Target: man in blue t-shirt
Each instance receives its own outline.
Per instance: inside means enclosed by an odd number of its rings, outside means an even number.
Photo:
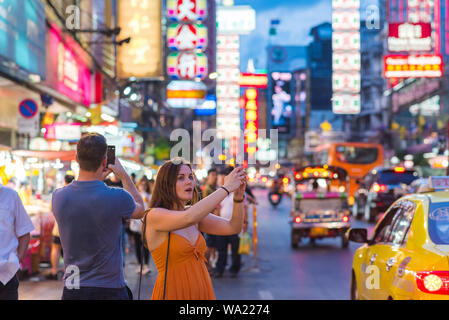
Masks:
[[[124,277],[121,248],[122,219],[141,219],[144,215],[144,205],[141,196],[130,178],[118,160],[112,165],[107,166],[107,144],[105,139],[102,135],[93,133],[81,138],[77,145],[77,159],[80,168],[78,179],[67,186],[57,190],[53,193],[52,204],[53,212],[59,228],[61,243],[64,254],[64,262],[66,271],[64,278],[63,300],[71,300],[84,299],[88,300],[123,299],[129,299]],[[123,182],[123,189],[106,186],[103,181],[112,172]]]

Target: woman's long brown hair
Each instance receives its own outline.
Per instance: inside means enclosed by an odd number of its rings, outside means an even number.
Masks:
[[[196,187],[196,178],[193,172],[191,164],[182,158],[176,158],[167,161],[159,168],[153,189],[148,211],[154,208],[163,208],[171,210],[179,210],[179,208],[183,208],[183,202],[177,197],[176,188],[177,179],[181,166],[184,165],[188,166],[192,172],[194,178],[193,185],[193,195],[189,205],[195,204],[198,200],[198,191]]]

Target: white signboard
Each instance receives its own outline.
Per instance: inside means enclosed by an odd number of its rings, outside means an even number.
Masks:
[[[218,7],[216,15],[217,23],[217,29],[219,33],[224,34],[248,34],[255,30],[256,26],[256,13],[254,9],[249,6],[231,6],[229,7]]]
[[[361,109],[361,99],[359,94],[334,94],[333,97],[333,112],[337,114],[356,114],[360,113]]]
[[[360,50],[360,33],[358,32],[333,32],[332,37],[332,46],[333,50]]]
[[[235,115],[240,116],[240,107],[238,101],[237,99],[237,101],[233,99],[220,99],[220,100],[217,104],[217,115]]]
[[[336,71],[359,71],[361,68],[361,57],[359,52],[349,53],[335,53],[334,51],[333,56],[333,70]]]
[[[358,73],[338,73],[334,72],[333,75],[333,91],[338,92],[351,92],[356,93],[360,92],[360,84],[361,86],[360,78],[360,74]]]
[[[360,15],[359,11],[347,11],[349,12],[341,11],[334,11],[332,17],[332,26],[333,30],[359,30],[360,28]]]

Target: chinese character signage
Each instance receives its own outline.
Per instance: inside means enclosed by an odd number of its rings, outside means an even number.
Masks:
[[[161,20],[161,0],[118,0],[118,24],[121,28],[120,38],[132,37],[130,43],[118,47],[117,71],[120,78],[128,78],[132,77],[141,78],[163,77],[162,63]]]
[[[346,91],[355,93],[360,92],[360,78],[357,74],[353,74],[349,73],[348,74],[342,73],[334,73],[333,76],[333,91],[336,92]]]
[[[217,22],[218,32],[222,34],[248,34],[252,32],[256,27],[256,13],[254,9],[249,6],[228,6],[230,7],[222,6],[217,12]]]
[[[199,49],[205,49],[207,45],[207,41],[208,37],[207,29],[204,25],[198,24],[181,24],[177,23],[169,26],[167,32],[167,37],[168,47],[172,50],[177,51],[181,51]]]
[[[350,12],[342,11],[338,11],[336,9],[333,13],[332,18],[332,24],[333,30],[359,30],[360,28],[360,15],[359,11],[348,11]]]
[[[359,94],[344,94],[336,93],[333,97],[333,112],[337,114],[356,114],[360,113],[361,109],[361,99]]]
[[[192,81],[179,81],[175,80],[170,82],[167,87],[167,102],[171,108],[192,108],[196,107],[201,104],[204,100],[206,96],[206,86],[202,82]]]
[[[244,145],[245,151],[249,154],[255,154],[257,150],[256,146],[258,135],[259,124],[258,123],[259,119],[258,110],[258,93],[257,89],[247,89],[244,94],[245,106],[245,147]]]
[[[201,21],[205,19],[207,15],[207,0],[167,0],[167,14],[168,18],[174,21],[181,22],[192,22]]]
[[[432,51],[432,29],[430,23],[389,23],[388,50],[391,52],[401,52],[424,51]]]
[[[332,44],[333,50],[360,50],[360,33],[358,32],[333,32],[332,37],[333,42]]]
[[[332,0],[332,8],[335,9],[358,9],[360,4],[360,0]]]
[[[167,95],[172,94],[173,90],[169,87],[175,83],[178,86],[183,86],[183,80],[188,84],[194,80],[205,89],[203,90],[194,90],[189,93],[189,97],[177,101],[176,107],[195,108],[204,102],[206,94],[206,84],[197,81],[207,78],[208,72],[208,59],[204,52],[207,48],[208,44],[208,31],[206,26],[201,23],[207,16],[207,0],[167,0],[167,16],[170,19],[179,23],[170,24],[167,30],[167,45],[169,49],[175,51],[167,54],[167,74],[173,79],[182,81],[172,81],[167,88]],[[192,92],[197,92],[203,91],[200,98],[198,95],[191,96]],[[173,102],[168,104],[173,106]]]
[[[203,53],[183,52],[173,52],[168,55],[167,60],[167,71],[169,76],[173,79],[189,80],[198,79],[204,79],[207,74],[207,57]]]
[[[361,45],[360,38],[360,0],[332,0],[333,11],[332,16],[332,27],[333,31],[332,38],[332,48],[333,52],[332,61],[332,66],[333,74],[332,79],[333,83],[332,87],[333,91],[333,112],[337,114],[355,114],[360,113],[360,91],[361,77],[360,73],[361,67],[361,58],[360,49]]]
[[[443,76],[443,58],[439,55],[418,55],[414,56],[402,55],[388,55],[384,57],[384,76],[387,78],[438,78]]]
[[[78,44],[70,37],[65,35],[55,24],[51,23],[51,27],[49,31],[48,40],[48,50],[49,60],[53,62],[55,67],[48,70],[47,75],[46,84],[71,99],[86,106],[90,106],[92,93],[91,84],[91,73],[86,63],[82,60],[80,55],[82,50]]]
[[[245,73],[241,73],[239,77],[239,83],[240,87],[248,87],[262,89],[266,89],[268,86],[268,78],[267,74],[261,74]]]

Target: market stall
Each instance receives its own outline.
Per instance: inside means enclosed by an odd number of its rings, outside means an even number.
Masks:
[[[14,181],[13,183],[21,198],[25,208],[33,223],[35,229],[31,234],[31,240],[29,246],[22,263],[22,272],[29,274],[33,274],[39,271],[39,267],[42,262],[49,262],[50,258],[52,238],[52,232],[55,221],[51,209],[51,195],[54,190],[62,186],[64,177],[67,171],[72,170],[76,156],[76,151],[42,151],[16,150],[12,152],[12,160],[9,165],[9,171],[13,172]]]

